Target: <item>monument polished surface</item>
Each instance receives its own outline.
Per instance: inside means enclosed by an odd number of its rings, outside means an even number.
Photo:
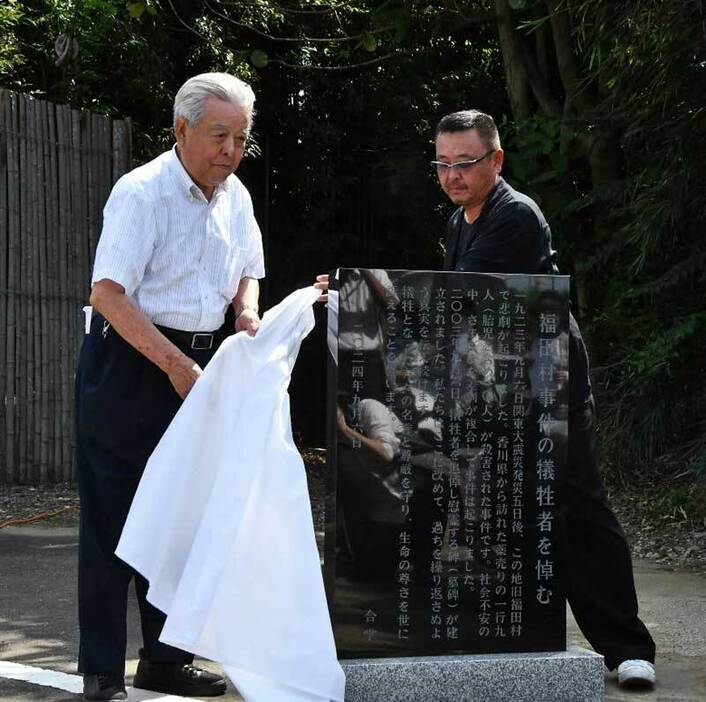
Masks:
[[[360,269],[340,269],[333,279],[329,307],[328,429],[329,467],[324,573],[337,646],[340,659],[552,651],[565,651],[565,593],[558,554],[561,513],[556,477],[566,464],[568,399],[568,277]]]

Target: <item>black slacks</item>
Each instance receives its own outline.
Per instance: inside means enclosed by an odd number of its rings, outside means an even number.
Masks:
[[[566,521],[566,540],[563,546],[568,600],[580,628],[595,650],[604,656],[606,665],[611,670],[625,659],[642,659],[654,662],[656,644],[638,616],[638,605],[634,583],[631,556],[623,531],[608,503],[602,479],[597,467],[595,449],[594,403],[591,398],[583,407],[569,411],[569,429],[568,458],[567,471],[559,478]]]
[[[76,379],[76,405],[75,409],[78,479],[81,508],[79,540],[79,620],[80,630],[79,673],[124,673],[126,646],[126,617],[128,586],[133,576],[139,606],[144,646],[140,656],[153,662],[190,663],[194,655],[158,642],[166,616],[146,601],[147,582],[114,554],[133,498],[147,460],[182,403],[165,373],[127,343],[111,327],[104,331],[104,318],[94,314],[90,334],[84,338]],[[223,338],[219,332],[210,350],[193,350],[172,339],[185,353],[202,367],[208,363]]]

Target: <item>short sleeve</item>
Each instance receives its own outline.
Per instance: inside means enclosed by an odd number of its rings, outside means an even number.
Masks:
[[[241,182],[237,180],[238,187],[237,192],[239,214],[238,215],[238,225],[240,244],[243,248],[244,258],[241,274],[241,278],[246,278],[260,279],[265,277],[265,271],[262,238],[261,232],[254,215],[252,200],[248,191]]]
[[[153,203],[147,199],[140,186],[123,177],[115,185],[104,208],[103,215],[103,226],[96,253],[92,277],[92,285],[103,279],[109,279],[123,286],[127,295],[133,295],[143,278],[145,270],[152,254],[156,235],[156,230]]]
[[[260,279],[265,277],[264,257],[261,232],[252,212],[250,209],[248,227],[248,237],[247,258],[243,268],[242,277]]]

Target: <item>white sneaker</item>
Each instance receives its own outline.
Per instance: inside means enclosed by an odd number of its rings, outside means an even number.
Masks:
[[[624,688],[650,688],[654,686],[656,678],[654,665],[646,660],[633,659],[624,661],[618,666],[618,684]]]

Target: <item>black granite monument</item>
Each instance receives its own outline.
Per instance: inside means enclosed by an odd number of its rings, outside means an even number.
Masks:
[[[556,476],[565,468],[567,449],[568,377],[568,277],[360,269],[341,269],[332,278],[329,308],[329,381],[328,414],[329,481],[324,572],[339,658],[358,658],[566,650],[564,589],[558,556],[561,518]]]

